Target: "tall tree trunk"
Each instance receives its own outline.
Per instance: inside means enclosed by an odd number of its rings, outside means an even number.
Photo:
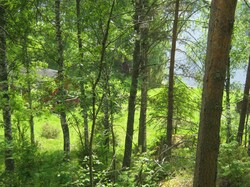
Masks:
[[[176,48],[177,36],[178,32],[177,30],[178,26],[178,22],[179,4],[179,0],[176,0],[175,10],[175,14],[173,26],[172,42],[171,53],[170,61],[169,76],[168,95],[168,103],[167,122],[167,143],[168,149],[166,153],[166,155],[170,160],[171,154],[172,141],[173,127],[173,116],[174,98],[174,93],[173,95],[174,87],[174,75],[175,57]]]
[[[141,153],[142,152],[146,152],[147,147],[146,142],[146,125],[147,105],[147,101],[148,95],[147,97],[148,89],[148,78],[149,74],[148,61],[148,50],[149,46],[148,39],[149,26],[148,19],[148,1],[144,0],[144,6],[142,11],[143,17],[142,16],[143,21],[143,24],[141,30],[141,74],[142,78],[141,91],[141,104],[140,113],[139,124],[138,143],[138,147]]]
[[[131,161],[132,149],[132,145],[134,129],[134,120],[135,110],[136,98],[138,82],[139,71],[140,65],[141,45],[140,34],[141,16],[143,4],[143,0],[137,0],[139,1],[135,1],[135,7],[134,24],[134,28],[136,35],[135,39],[135,43],[133,57],[133,65],[132,76],[132,80],[130,88],[130,93],[128,107],[128,114],[127,125],[125,143],[125,147],[123,159],[123,168],[130,167]]]
[[[226,112],[227,128],[227,136],[226,141],[228,144],[231,140],[231,119],[230,102],[230,59],[229,57],[228,61],[226,73],[226,86],[225,84],[226,90]]]
[[[105,32],[103,36],[102,44],[101,55],[99,65],[97,78],[96,79],[92,86],[92,126],[90,135],[89,150],[89,166],[90,186],[93,187],[94,185],[93,163],[93,145],[95,128],[96,124],[96,120],[98,112],[98,110],[96,110],[96,97],[97,97],[96,93],[96,89],[99,82],[101,78],[102,73],[104,68],[104,61],[106,52],[107,44],[109,33],[110,25],[116,0],[113,0],[109,14],[109,16],[108,18]],[[101,107],[101,104],[100,103],[99,108]]]
[[[242,144],[242,140],[244,128],[244,126],[247,110],[248,105],[248,101],[250,85],[250,57],[249,55],[249,59],[247,72],[246,79],[245,83],[244,92],[241,108],[240,113],[240,120],[238,128],[237,139],[238,143],[241,144]]]
[[[14,160],[12,156],[12,129],[11,116],[10,97],[9,93],[8,76],[7,64],[6,49],[6,35],[5,31],[6,17],[5,8],[1,3],[0,6],[0,86],[1,96],[0,100],[2,100],[2,104],[1,108],[3,111],[4,131],[5,145],[6,143],[5,152],[5,170],[8,172],[14,171]]]
[[[63,133],[64,148],[65,156],[66,159],[70,159],[70,138],[69,129],[66,117],[65,106],[66,94],[64,86],[64,68],[63,49],[62,38],[61,33],[60,12],[60,4],[61,0],[55,0],[55,19],[56,33],[56,37],[58,53],[58,57],[57,61],[58,65],[58,81],[59,87],[58,85],[59,90],[58,94],[60,101],[59,103],[62,104],[58,107],[60,107],[59,111],[60,115],[60,120]]]
[[[215,187],[216,185],[217,162],[219,150],[219,145],[220,139],[219,135],[220,129],[220,122],[222,110],[222,100],[225,80],[226,68],[229,56],[234,20],[235,11],[237,0],[213,0],[211,4],[209,27],[207,45],[207,49],[205,65],[205,73],[203,81],[203,85],[202,104],[201,108],[198,141],[196,156],[196,161],[193,187]]]
[[[25,34],[24,32],[23,50],[23,62],[25,66],[26,70],[26,75],[27,75],[26,79],[27,85],[28,106],[29,110],[29,117],[30,135],[30,141],[33,146],[35,143],[34,125],[33,105],[32,95],[31,93],[32,87],[30,71],[31,69],[31,63],[29,57],[28,59],[28,54],[27,47],[28,49],[27,42],[28,38],[27,31],[27,29]]]
[[[88,114],[87,110],[88,110],[86,103],[85,85],[84,76],[81,77],[80,85],[80,89],[81,95],[80,100],[80,104],[82,111],[82,116],[84,120],[84,136],[85,154],[88,155],[89,155],[89,144],[88,125]],[[82,31],[81,24],[81,19],[80,4],[81,0],[76,0],[77,21],[77,30],[78,46],[80,57],[80,70],[81,76],[84,72],[84,66],[83,57],[84,59],[83,46],[81,36]]]

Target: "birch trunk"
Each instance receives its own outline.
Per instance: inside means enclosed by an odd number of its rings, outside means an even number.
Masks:
[[[10,99],[9,91],[8,76],[7,62],[6,51],[6,30],[5,32],[6,18],[5,7],[2,5],[0,5],[0,96],[1,104],[2,102],[1,108],[3,111],[4,132],[5,144],[5,170],[6,172],[10,172],[14,171],[14,160],[12,156],[12,138],[13,140],[12,133],[11,112]]]

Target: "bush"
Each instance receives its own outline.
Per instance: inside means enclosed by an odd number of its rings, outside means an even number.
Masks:
[[[220,149],[219,166],[219,186],[223,187],[226,186],[242,187],[249,186],[249,179],[247,180],[249,176],[250,172],[250,160],[246,153],[247,153],[246,149],[238,145],[238,142],[234,141],[228,144],[222,144]]]
[[[41,136],[48,139],[55,139],[59,136],[60,130],[53,126],[48,124],[49,123],[44,124],[42,127],[42,131]]]

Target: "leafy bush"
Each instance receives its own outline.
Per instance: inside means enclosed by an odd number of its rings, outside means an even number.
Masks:
[[[168,162],[162,163],[161,163],[157,160],[152,159],[149,155],[142,155],[142,156],[138,158],[138,159],[130,170],[124,170],[118,177],[118,178],[117,182],[118,186],[145,186],[143,187],[157,186],[160,181],[164,180],[171,168],[170,164]]]
[[[250,159],[247,155],[246,153],[247,153],[246,149],[243,148],[238,145],[238,142],[234,141],[228,144],[222,144],[220,149],[219,166],[219,180],[220,186],[228,186],[241,187],[245,187],[250,185],[250,182],[248,178],[250,173]]]
[[[14,155],[13,154],[15,161],[16,173],[18,177],[17,183],[18,181],[20,187],[21,186],[24,184],[27,184],[28,182],[32,177],[34,172],[36,172],[36,171],[38,167],[41,163],[41,158],[38,152],[38,147],[35,145],[31,145],[27,142],[24,142],[24,143],[20,145],[16,145]]]
[[[41,136],[48,139],[55,139],[59,136],[60,130],[53,126],[48,124],[49,123],[44,124],[42,127],[42,131]]]

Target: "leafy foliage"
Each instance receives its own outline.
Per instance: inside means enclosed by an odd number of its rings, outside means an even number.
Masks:
[[[250,171],[250,160],[248,156],[246,154],[246,149],[243,148],[238,146],[238,142],[234,141],[230,142],[232,143],[226,144],[222,144],[220,149],[219,166],[219,175],[220,181],[222,186],[233,186],[238,187],[243,186],[247,186],[250,184],[248,179]]]
[[[61,131],[57,128],[47,123],[43,125],[42,128],[41,136],[48,139],[53,139],[57,138],[60,132]]]

